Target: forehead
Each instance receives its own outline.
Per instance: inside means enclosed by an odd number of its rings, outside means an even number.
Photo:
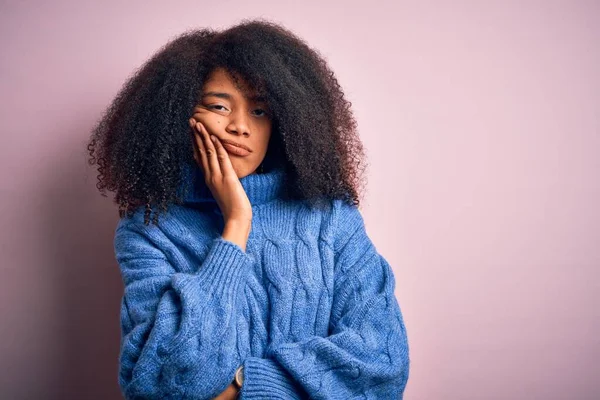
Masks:
[[[203,92],[215,91],[219,91],[219,90],[234,94],[242,95],[250,100],[256,95],[256,91],[240,76],[235,77],[223,68],[218,68],[211,72],[204,83],[203,88]]]

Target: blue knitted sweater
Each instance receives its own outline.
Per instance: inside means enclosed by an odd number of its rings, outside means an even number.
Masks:
[[[282,200],[284,172],[279,169],[263,174],[252,174],[240,179],[252,205],[253,219],[246,250],[221,237],[224,221],[217,205],[197,169],[188,179],[191,189],[182,205],[173,204],[156,225],[144,225],[143,206],[130,218],[121,218],[115,230],[114,247],[124,285],[121,307],[121,345],[119,359],[119,384],[126,399],[212,399],[231,383],[237,366],[244,364],[244,381],[240,399],[401,399],[410,373],[407,335],[400,308],[394,294],[394,275],[388,263],[378,252],[366,233],[364,222],[358,209],[340,200],[331,200],[325,209],[311,208],[302,202]]]

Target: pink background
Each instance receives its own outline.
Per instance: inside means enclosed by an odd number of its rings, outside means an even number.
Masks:
[[[600,399],[599,359],[600,355],[600,245],[600,5],[598,1],[544,1],[332,2],[231,1],[197,2],[0,1],[1,185],[1,266],[0,397],[6,399],[117,399],[118,316],[122,286],[111,243],[117,216],[115,207],[95,191],[95,173],[86,163],[85,145],[91,127],[128,76],[170,38],[188,28],[205,26],[226,27],[245,17],[266,17],[289,27],[326,55],[353,104],[370,160],[368,195],[362,209],[371,238],[396,271],[396,292],[409,332],[412,366],[405,399]]]

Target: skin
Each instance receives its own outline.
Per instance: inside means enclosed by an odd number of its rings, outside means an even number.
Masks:
[[[221,210],[225,222],[222,237],[238,245],[245,251],[251,227],[252,215],[251,204],[239,179],[249,174],[254,173],[265,157],[271,133],[272,122],[265,103],[252,99],[254,92],[243,90],[247,88],[246,82],[240,82],[242,88],[238,88],[228,72],[222,69],[216,69],[209,77],[203,85],[201,102],[195,108],[189,122],[195,138],[194,158],[202,170],[206,182]],[[223,145],[223,139],[246,145],[252,152],[246,156],[240,156],[229,152]],[[238,389],[231,383],[215,400],[236,399]],[[221,93],[219,96],[209,92]]]
[[[203,96],[200,103],[194,109],[192,118],[203,125],[209,133],[223,139],[246,145],[253,152],[248,156],[243,157],[230,153],[231,162],[238,178],[254,173],[266,155],[267,149],[271,134],[272,122],[266,102],[250,99],[246,96],[253,97],[254,93],[249,90],[247,84],[242,80],[240,88],[236,87],[235,82],[226,70],[219,68],[212,72],[206,80],[202,89]],[[220,97],[217,93],[221,93],[229,98]],[[241,89],[248,91],[245,95]]]
[[[254,94],[242,79],[238,88],[227,70],[217,69],[209,75],[202,88],[203,97],[195,108],[189,122],[194,132],[196,146],[194,156],[201,168],[207,185],[218,203],[225,221],[223,237],[237,244],[245,251],[246,244],[250,231],[252,215],[251,205],[241,184],[239,178],[255,172],[265,157],[271,135],[272,121],[266,104],[253,98]],[[228,140],[245,145],[253,151],[247,156],[239,156],[228,152],[223,146],[222,140]]]

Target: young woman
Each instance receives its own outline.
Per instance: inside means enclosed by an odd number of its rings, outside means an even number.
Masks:
[[[318,52],[280,25],[262,20],[246,20],[224,31],[205,29],[185,32],[167,44],[129,79],[94,129],[88,148],[91,162],[98,164],[98,189],[114,191],[121,217],[115,230],[114,247],[124,284],[121,306],[121,340],[119,384],[126,399],[208,399],[215,398],[348,399],[352,398],[401,399],[410,373],[406,328],[394,292],[395,282],[392,270],[369,239],[358,207],[364,155],[350,106],[331,70]]]

